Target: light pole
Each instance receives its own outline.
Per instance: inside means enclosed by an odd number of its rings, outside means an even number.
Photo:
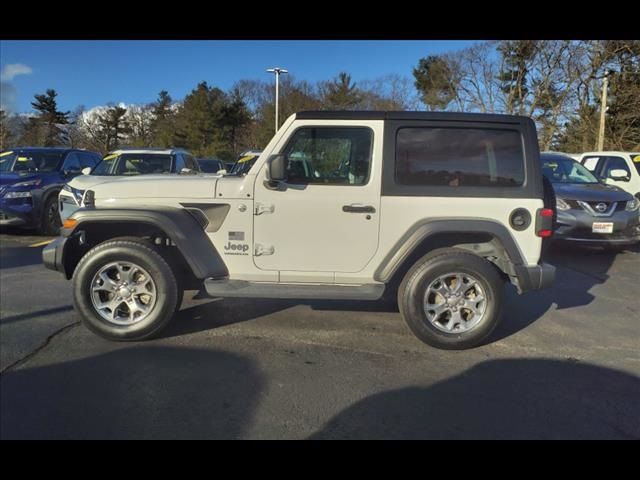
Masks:
[[[607,71],[604,76],[603,83],[601,99],[601,105],[600,118],[598,138],[597,147],[597,151],[603,151],[604,144],[605,126],[605,115],[607,108],[608,79],[610,74],[614,72],[610,71]]]
[[[273,67],[275,68],[270,68],[265,71],[276,74],[275,75],[275,133],[278,133],[279,123],[278,125],[279,109],[279,78],[280,74],[284,74],[288,73],[288,70],[278,67]]]

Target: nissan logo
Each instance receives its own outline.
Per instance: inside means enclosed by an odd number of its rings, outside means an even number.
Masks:
[[[598,203],[595,207],[596,210],[601,213],[605,212],[607,209],[607,205],[608,204],[600,202],[602,203]]]

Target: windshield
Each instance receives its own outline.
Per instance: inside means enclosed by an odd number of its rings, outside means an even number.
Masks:
[[[60,164],[63,154],[62,152],[49,152],[45,151],[41,152],[35,151],[8,151],[0,154],[0,171],[7,172],[11,171],[16,172],[51,172],[57,170]]]
[[[230,173],[233,175],[243,175],[247,173],[251,168],[259,156],[259,154],[250,154],[241,157],[234,165]]]
[[[224,164],[220,160],[210,159],[198,159],[198,163],[202,172],[209,173],[216,173],[220,170],[225,168]]]
[[[98,176],[123,175],[158,174],[171,173],[172,160],[172,156],[168,154],[144,153],[136,154],[132,153],[124,154],[111,154],[104,157],[91,173]]]
[[[640,152],[635,152],[637,153],[631,153],[631,155],[632,161],[639,175],[640,173]]]
[[[553,183],[582,184],[594,184],[599,183],[596,177],[583,166],[579,163],[570,158],[556,156],[549,158],[542,156],[543,174]]]

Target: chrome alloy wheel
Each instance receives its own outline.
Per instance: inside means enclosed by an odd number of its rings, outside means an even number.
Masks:
[[[157,291],[155,283],[147,271],[138,265],[130,262],[119,261],[110,263],[101,268],[93,277],[90,294],[93,306],[103,319],[111,323],[119,325],[130,325],[142,321],[152,311],[157,299]]]
[[[439,330],[449,333],[459,333],[469,331],[481,322],[486,310],[487,301],[483,290],[478,280],[472,275],[457,272],[442,275],[428,285],[424,299],[424,310],[429,322]]]

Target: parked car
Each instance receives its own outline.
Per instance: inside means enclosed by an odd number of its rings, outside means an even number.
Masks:
[[[224,162],[220,160],[216,159],[197,159],[200,169],[204,173],[211,173],[215,174],[220,172],[225,173],[227,172],[227,168]]]
[[[180,149],[133,148],[129,149],[120,149],[110,152],[92,169],[86,168],[82,170],[83,175],[78,176],[64,186],[59,195],[59,211],[62,222],[83,205],[84,194],[86,190],[99,184],[112,181],[118,178],[126,179],[143,175],[159,175],[201,172],[198,163],[188,151]]]
[[[84,194],[89,206],[79,210],[66,221],[62,236],[43,250],[44,264],[72,279],[74,304],[84,325],[97,334],[113,340],[142,340],[161,332],[179,307],[184,290],[200,289],[203,295],[218,297],[377,300],[383,297],[397,300],[401,315],[419,339],[441,349],[462,349],[480,345],[497,326],[504,299],[504,281],[514,284],[520,293],[551,286],[556,271],[542,260],[542,239],[551,235],[553,209],[547,208],[535,126],[531,119],[518,116],[422,112],[300,112],[288,118],[264,152],[256,157],[246,175],[203,176],[143,176],[96,185]],[[301,159],[296,172],[289,168],[290,156]]]
[[[583,153],[580,157],[580,162],[599,179],[607,184],[614,185],[630,193],[640,200],[640,152],[605,151],[603,152],[591,152]]]
[[[262,151],[246,151],[240,155],[235,163],[229,173],[233,175],[240,176],[245,174],[249,171],[256,161],[260,155]]]
[[[101,160],[98,153],[79,149],[22,147],[3,151],[0,155],[0,225],[36,228],[40,234],[56,235],[61,224],[58,212],[58,194],[65,183],[81,173],[82,168],[93,168]]]
[[[592,245],[628,245],[640,242],[640,222],[639,211],[640,201],[629,193],[615,186],[602,183],[585,167],[566,155],[543,153],[541,157],[544,175],[551,181],[556,195],[557,217],[554,239]]]

